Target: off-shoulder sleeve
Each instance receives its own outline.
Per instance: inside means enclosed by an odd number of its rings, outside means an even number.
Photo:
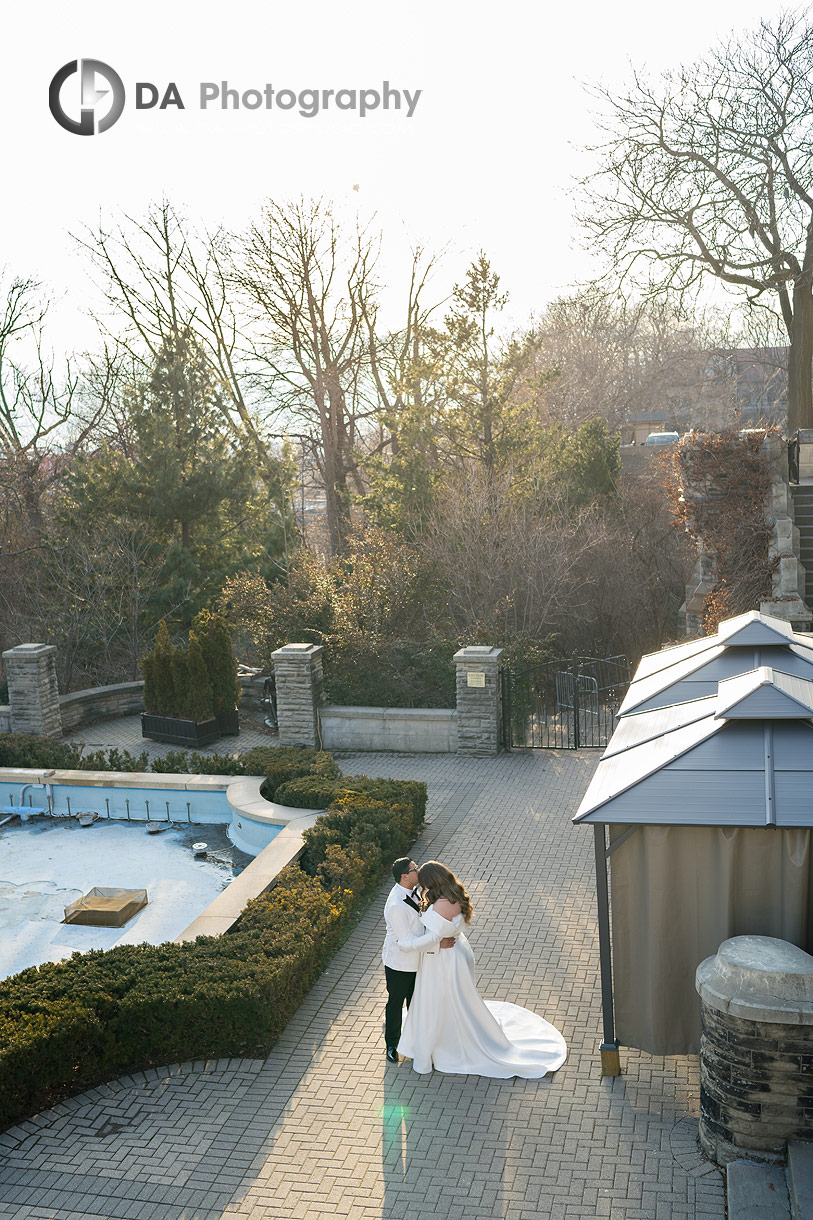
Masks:
[[[427,909],[420,917],[426,931],[420,934],[414,934],[398,938],[397,943],[400,949],[409,950],[425,950],[446,937],[457,937],[459,929],[457,925],[439,915],[432,909]]]
[[[428,932],[432,932],[439,940],[450,936],[457,936],[459,929],[457,924],[439,915],[432,907],[421,914],[421,920]]]

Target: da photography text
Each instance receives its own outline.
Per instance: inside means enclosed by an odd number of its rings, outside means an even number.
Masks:
[[[229,110],[272,110],[293,111],[309,119],[330,108],[346,111],[355,111],[361,119],[374,110],[401,110],[403,105],[405,117],[411,118],[418,103],[422,90],[394,89],[387,80],[378,88],[303,89],[298,91],[288,88],[277,88],[271,83],[267,83],[261,88],[239,89],[231,86],[227,80],[221,82],[201,82],[199,86],[199,109],[204,110],[212,109]],[[135,109],[169,108],[186,109],[177,85],[171,81],[163,91],[151,82],[136,82]]]
[[[96,135],[108,130],[121,116],[127,100],[131,99],[135,110],[186,110],[188,97],[192,106],[204,111],[286,111],[310,119],[330,110],[348,112],[362,119],[375,112],[398,112],[401,117],[412,118],[422,94],[422,89],[395,88],[387,79],[374,87],[308,88],[296,89],[265,83],[261,87],[237,88],[228,81],[200,82],[191,98],[185,84],[183,92],[177,82],[158,83],[147,81],[136,81],[131,92],[114,69],[99,59],[70,60],[55,73],[49,86],[49,108],[54,119],[67,131],[81,135]]]

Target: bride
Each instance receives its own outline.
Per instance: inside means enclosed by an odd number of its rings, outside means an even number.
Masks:
[[[423,864],[418,873],[421,890],[421,920],[427,932],[398,940],[399,948],[424,950],[413,994],[397,1052],[412,1059],[415,1072],[426,1073],[434,1069],[451,1074],[471,1074],[495,1078],[538,1078],[561,1067],[567,1056],[566,1043],[556,1028],[531,1011],[507,1002],[483,1001],[474,983],[474,956],[461,927],[472,919],[472,905],[466,890],[452,872],[436,860]],[[442,938],[453,936],[457,940],[452,950],[433,952]]]

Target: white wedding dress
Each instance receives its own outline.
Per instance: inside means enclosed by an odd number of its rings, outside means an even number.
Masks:
[[[568,1056],[564,1039],[556,1028],[532,1011],[507,1002],[484,1001],[477,990],[474,977],[474,955],[463,932],[463,914],[448,920],[436,913],[431,905],[420,917],[426,929],[437,939],[456,936],[455,947],[424,952],[397,1052],[413,1060],[413,1070],[424,1074],[436,1069],[449,1074],[469,1074],[502,1079],[513,1077],[535,1079],[560,1068]]]

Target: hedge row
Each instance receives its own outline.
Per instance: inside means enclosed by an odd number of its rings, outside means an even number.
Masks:
[[[266,781],[261,790],[266,799],[297,806],[297,801],[282,799],[277,795],[279,789],[293,781],[314,777],[323,783],[323,791],[329,799],[310,804],[304,802],[300,807],[325,808],[341,785],[334,783],[341,774],[330,753],[301,747],[256,747],[240,755],[208,754],[182,750],[170,750],[163,758],[150,759],[146,751],[136,755],[114,748],[85,753],[83,745],[18,734],[0,734],[0,767],[135,772],[240,775],[266,775]]]
[[[420,783],[358,777],[342,781],[343,787],[327,811],[305,835],[306,845],[301,861],[282,869],[274,889],[249,902],[235,931],[221,938],[201,937],[191,944],[136,945],[73,955],[69,960],[28,969],[0,984],[0,1130],[58,1101],[106,1080],[141,1069],[191,1059],[266,1055],[354,920],[377,888],[384,868],[409,849],[423,827],[427,789]],[[335,765],[330,757],[311,751],[312,782],[319,791]]]

